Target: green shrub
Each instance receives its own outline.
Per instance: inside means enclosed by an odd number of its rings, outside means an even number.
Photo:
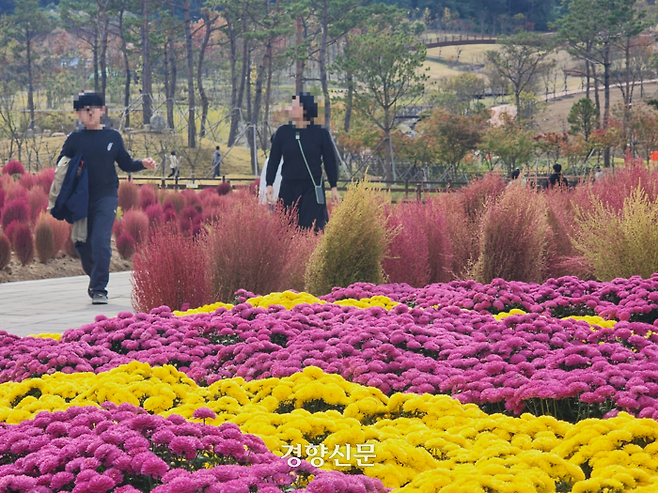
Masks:
[[[350,187],[341,204],[333,209],[332,216],[318,245],[311,257],[306,273],[306,290],[316,295],[328,294],[334,286],[345,287],[356,282],[368,282],[377,284],[383,282],[382,265],[392,233],[387,232],[384,205],[376,193],[368,188],[368,183],[364,181]]]
[[[648,279],[653,273],[658,272],[658,202],[650,201],[645,191],[641,188],[635,188],[623,202],[623,207],[619,211],[597,199],[593,199],[593,207],[589,212],[580,214],[575,218],[580,228],[573,239],[574,246],[591,266],[597,279],[607,281],[620,277],[628,278],[637,275]]]
[[[546,203],[544,197],[525,187],[509,187],[498,201],[489,205],[487,212],[483,215],[480,230],[480,252],[479,257],[472,270],[472,278],[482,283],[489,283],[496,278],[502,278],[508,281],[542,282],[546,266],[547,243],[550,233],[546,212]]]

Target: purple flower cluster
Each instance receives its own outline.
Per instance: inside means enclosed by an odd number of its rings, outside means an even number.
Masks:
[[[424,308],[435,306],[440,307],[453,306],[496,314],[515,308],[534,313],[540,313],[560,318],[572,315],[598,315],[604,318],[635,322],[641,322],[658,325],[658,274],[654,274],[649,280],[636,276],[626,279],[616,279],[610,282],[582,281],[575,277],[564,277],[557,279],[550,279],[541,285],[532,283],[512,282],[497,279],[485,285],[472,281],[455,281],[445,284],[434,284],[418,289],[402,284],[375,285],[359,282],[347,288],[334,288],[331,293],[320,298],[326,301],[332,302],[348,298],[360,299],[377,295],[387,296],[394,301]]]
[[[60,341],[0,335],[0,381],[17,381],[54,372],[105,371],[134,360],[157,366],[171,363],[201,385],[236,376],[248,379],[289,376],[312,365],[353,382],[376,387],[385,392],[443,393],[480,405],[488,411],[549,413],[574,422],[584,417],[610,415],[620,410],[658,419],[658,334],[653,333],[656,326],[632,318],[654,314],[658,275],[646,281],[636,278],[608,283],[585,282],[572,278],[563,278],[540,285],[495,281],[485,287],[471,282],[443,284],[416,290],[405,285],[356,285],[332,292],[333,298],[385,295],[404,303],[389,311],[377,306],[365,309],[330,304],[299,305],[288,311],[277,305],[264,310],[242,302],[230,310],[222,308],[215,312],[176,318],[167,307],[153,309],[150,314],[125,312],[111,319],[99,315],[94,323],[66,332]],[[613,311],[623,320],[610,329],[592,330],[586,322],[552,317],[552,311],[574,309],[578,305],[610,316]],[[528,314],[510,316],[497,322],[489,311],[517,306],[529,310]],[[241,292],[240,299],[251,295]]]
[[[147,491],[178,493],[248,491],[252,485],[259,491],[292,491],[299,480],[319,472],[305,461],[298,469],[292,469],[286,461],[271,453],[259,437],[243,434],[235,424],[225,423],[217,427],[188,422],[180,416],[173,415],[165,419],[128,404],[117,405],[105,402],[102,409],[91,407],[74,407],[55,413],[41,412],[32,420],[16,425],[0,424],[0,488],[4,491],[39,493],[70,491],[77,493],[103,493],[109,491],[128,493]],[[380,481],[356,476],[342,481],[358,483],[363,491],[384,491]],[[317,482],[322,483],[323,474],[317,474]],[[343,493],[357,489],[334,490]]]

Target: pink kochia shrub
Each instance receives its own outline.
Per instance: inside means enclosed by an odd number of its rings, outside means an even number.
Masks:
[[[141,209],[145,210],[149,205],[153,204],[158,203],[157,192],[155,188],[149,185],[141,185],[139,188],[139,205]]]
[[[11,243],[8,237],[4,233],[0,232],[0,270],[1,270],[8,266],[10,262],[11,258]]]
[[[30,206],[28,202],[25,198],[17,198],[6,203],[2,213],[2,228],[6,229],[9,224],[14,221],[27,224],[30,222]]]
[[[136,251],[136,244],[134,238],[127,232],[123,232],[116,239],[116,247],[118,252],[122,258],[127,259],[131,259]]]
[[[155,230],[148,240],[133,258],[133,307],[144,312],[164,304],[177,310],[187,303],[191,306],[200,306],[215,301],[214,293],[205,245],[198,238],[182,236],[177,230],[168,225]]]
[[[429,252],[427,238],[425,230],[425,208],[422,204],[414,203],[403,203],[387,210],[387,228],[392,231],[392,238],[385,258],[382,263],[382,267],[390,282],[397,283],[406,283],[412,286],[421,287],[429,283],[430,278],[429,261]]]
[[[47,263],[54,258],[57,253],[55,241],[55,236],[49,221],[45,219],[45,214],[42,214],[37,222],[36,222],[34,238],[36,251],[41,263]]]
[[[145,208],[145,212],[148,218],[149,224],[149,228],[156,227],[160,225],[164,222],[164,215],[162,206],[158,203],[154,203]]]
[[[13,250],[21,264],[24,266],[32,262],[35,251],[34,241],[30,227],[26,224],[20,223],[16,227],[13,233]]]
[[[22,175],[25,173],[25,169],[21,162],[16,160],[9,160],[2,168],[2,174],[13,175],[17,174]]]
[[[28,191],[28,201],[30,208],[30,214],[31,222],[35,223],[37,218],[42,211],[45,211],[48,205],[48,194],[40,187],[35,187]]]
[[[205,238],[206,248],[209,254],[214,286],[220,301],[231,301],[234,292],[241,288],[260,293],[267,293],[290,288],[291,279],[301,279],[308,259],[299,256],[310,254],[308,245],[316,239],[298,230],[292,217],[279,208],[272,212],[265,207],[260,206],[254,198],[246,193],[241,193],[224,212],[220,221],[211,224],[209,233]]]
[[[547,208],[545,199],[528,188],[520,187],[511,187],[504,192],[498,202],[491,204],[482,219],[480,239],[479,258],[473,269],[473,278],[484,283],[490,282],[497,277],[512,281],[520,281],[541,282],[546,268],[546,251],[550,230],[545,214]]]
[[[131,181],[122,180],[119,185],[118,192],[118,205],[125,212],[133,208],[138,208],[140,203],[139,188],[136,184]]]
[[[122,221],[123,225],[123,231],[129,234],[135,241],[136,245],[141,245],[147,238],[149,230],[149,219],[145,212],[138,209],[131,209],[124,213]]]

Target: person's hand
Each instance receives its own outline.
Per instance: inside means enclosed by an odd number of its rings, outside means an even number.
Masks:
[[[274,190],[272,185],[270,185],[266,187],[266,199],[269,204],[275,204],[276,202],[274,195]]]
[[[155,169],[156,167],[156,162],[151,158],[149,157],[142,160],[142,164],[145,168],[150,169]]]
[[[338,192],[337,187],[332,187],[330,191],[332,200],[334,204],[339,204],[340,202],[340,197]]]

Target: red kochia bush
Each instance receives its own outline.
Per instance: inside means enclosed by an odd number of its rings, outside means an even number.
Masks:
[[[36,181],[36,185],[40,187],[48,194],[50,190],[55,174],[55,168],[47,167],[49,168],[44,168],[35,175]]]
[[[135,310],[147,312],[155,307],[166,305],[173,309],[180,309],[185,302],[195,307],[216,301],[212,288],[208,258],[204,244],[194,237],[184,237],[174,228],[166,225],[155,230],[145,245],[135,256],[133,262],[133,284],[132,303]]]
[[[123,232],[116,240],[116,247],[118,252],[122,258],[126,259],[130,259],[135,253],[135,241],[133,237],[127,232]]]
[[[0,214],[5,204],[6,195],[6,191],[4,190],[5,189],[0,187]]]
[[[139,189],[139,199],[140,207],[143,211],[150,205],[158,202],[157,193],[156,189],[149,185],[142,185]]]
[[[3,209],[2,216],[2,226],[4,230],[11,222],[16,221],[23,223],[29,223],[30,219],[30,207],[26,198],[18,198],[8,202]]]
[[[257,293],[267,293],[284,290],[290,288],[293,277],[300,276],[299,269],[305,269],[310,252],[300,246],[299,242],[307,243],[307,236],[300,232],[291,217],[278,208],[272,213],[265,207],[260,206],[255,198],[247,193],[235,193],[236,198],[225,211],[220,222],[212,224],[206,239],[206,247],[210,255],[215,289],[221,301],[232,301],[234,292],[241,288]],[[300,258],[299,252],[304,252],[305,258]]]
[[[392,283],[406,283],[415,287],[423,287],[429,283],[430,272],[428,259],[429,255],[427,237],[425,230],[425,205],[417,203],[403,203],[388,209],[387,228],[391,231],[392,237],[386,256],[382,264],[382,268],[388,277],[388,281]]]
[[[512,187],[507,189],[497,203],[491,204],[482,219],[480,238],[480,256],[473,268],[473,279],[484,284],[489,283],[496,277],[511,281],[534,282],[542,282],[546,266],[546,252],[547,242],[550,236],[550,230],[545,212],[547,207],[545,198],[526,187]]]
[[[164,222],[164,216],[162,207],[159,203],[155,203],[148,206],[144,211],[148,218],[149,222],[149,229],[160,225]]]
[[[194,189],[186,189],[179,193],[183,198],[185,202],[185,206],[195,206],[201,203],[201,199],[197,193]]]
[[[18,174],[22,175],[25,173],[25,169],[21,162],[16,160],[10,160],[3,166],[2,171],[3,174],[12,175]]]
[[[13,249],[16,256],[23,266],[31,263],[34,258],[34,243],[32,233],[29,226],[26,224],[19,224],[16,228],[13,234]]]
[[[37,184],[37,181],[35,175],[31,173],[25,173],[20,176],[20,177],[18,181],[19,184],[24,188],[29,191],[30,190]]]
[[[226,195],[232,191],[232,187],[230,183],[231,182],[221,182],[216,188],[217,194],[221,196]]]
[[[4,233],[0,232],[0,270],[1,270],[8,266],[11,259],[11,244],[9,239]]]
[[[41,220],[36,223],[34,240],[37,254],[41,263],[47,264],[57,253],[56,249],[54,233],[48,221],[46,220]]]
[[[123,219],[123,230],[133,237],[137,246],[141,245],[147,238],[149,230],[149,220],[147,214],[140,210],[132,209],[124,214]]]
[[[48,195],[39,187],[33,187],[28,193],[28,200],[30,207],[30,217],[33,224],[35,223],[41,211],[45,211],[48,205]]]
[[[130,209],[139,207],[140,200],[139,195],[139,188],[134,182],[122,180],[119,185],[118,192],[118,205],[123,209],[124,213]]]

